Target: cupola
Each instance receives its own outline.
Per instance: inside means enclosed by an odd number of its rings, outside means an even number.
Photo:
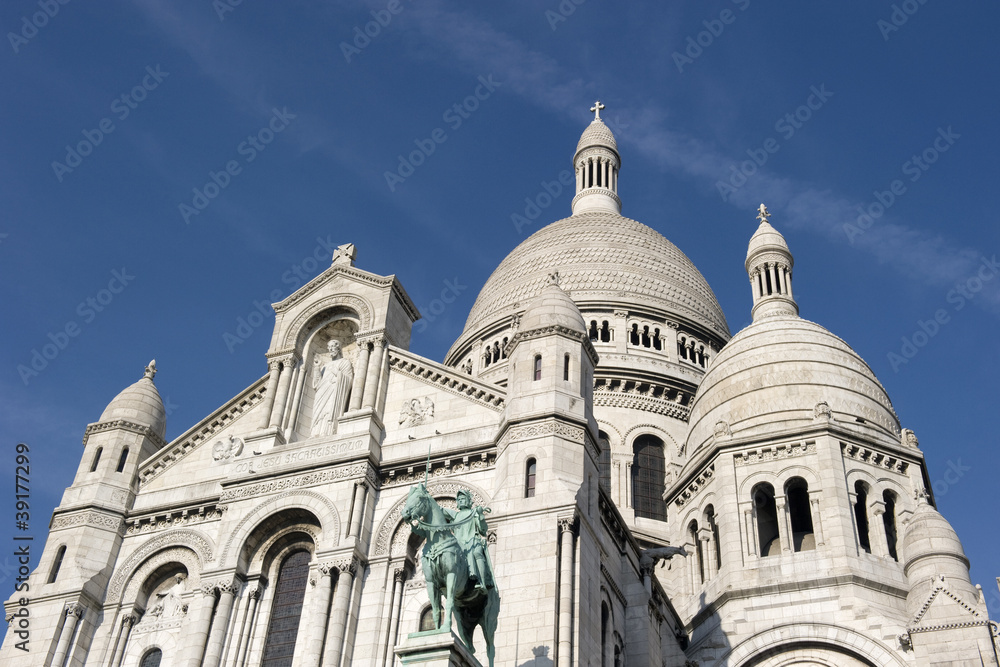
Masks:
[[[792,277],[793,257],[783,237],[769,222],[770,214],[762,202],[758,210],[759,226],[749,242],[745,267],[750,278],[753,294],[752,317],[754,321],[776,315],[798,315],[798,308],[792,293]]]
[[[576,194],[572,202],[572,211],[574,215],[591,211],[605,211],[617,214],[621,213],[621,201],[617,194],[618,174],[620,167],[620,157],[614,135],[600,117],[600,111],[606,107],[598,100],[590,110],[595,113],[595,118],[584,131],[580,138],[574,158],[574,165],[576,176]]]

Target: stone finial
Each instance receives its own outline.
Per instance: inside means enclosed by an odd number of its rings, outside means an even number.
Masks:
[[[757,219],[762,223],[768,222],[771,215],[764,204],[761,203],[758,210],[758,214]]]
[[[921,487],[915,490],[915,498],[918,505],[929,504],[930,492],[925,488]]]
[[[144,370],[144,378],[148,379],[153,380],[157,371],[155,359],[152,359],[149,363]]]
[[[716,438],[731,436],[732,432],[730,427],[728,423],[722,420],[720,420],[715,424],[714,429],[714,434]]]
[[[605,105],[600,102],[602,101],[597,100],[594,105],[590,109],[590,111],[595,113],[595,121],[600,121],[600,111],[604,109]]]
[[[560,280],[558,271],[553,271],[548,274],[546,285],[554,285],[559,286]]]
[[[915,448],[919,447],[919,442],[917,437],[912,429],[902,429],[901,434],[901,445]]]
[[[333,255],[332,262],[333,265],[341,265],[354,266],[354,262],[357,254],[356,247],[353,243],[347,243],[337,247]]]

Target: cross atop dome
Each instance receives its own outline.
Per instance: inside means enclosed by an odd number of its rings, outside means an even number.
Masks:
[[[598,99],[595,103],[590,109],[590,111],[595,113],[595,121],[601,121],[600,115],[600,111],[604,109],[605,105]]]
[[[768,222],[771,215],[764,204],[761,203],[758,210],[758,214],[757,218],[761,223]]]

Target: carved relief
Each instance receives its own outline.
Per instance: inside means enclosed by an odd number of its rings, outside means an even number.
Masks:
[[[109,602],[119,601],[125,583],[140,564],[156,552],[171,546],[185,546],[194,551],[199,561],[198,566],[199,571],[204,563],[212,560],[214,548],[212,543],[206,536],[192,530],[176,530],[150,539],[132,553],[118,570],[111,582],[107,598]]]
[[[96,526],[114,531],[120,534],[124,534],[124,521],[121,517],[93,511],[89,511],[70,515],[60,515],[52,520],[51,530],[55,530],[67,528],[80,525],[91,525]]]
[[[735,465],[747,465],[815,453],[816,449],[815,442],[811,441],[803,443],[780,444],[775,446],[762,447],[734,454]]]
[[[399,424],[405,427],[415,426],[427,423],[433,420],[435,407],[430,397],[428,396],[422,399],[416,398],[409,400],[403,402],[399,417]]]
[[[244,443],[242,439],[230,435],[227,440],[219,440],[213,446],[213,459],[216,461],[228,461],[239,456],[243,452]]]

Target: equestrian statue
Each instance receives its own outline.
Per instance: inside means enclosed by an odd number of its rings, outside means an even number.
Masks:
[[[452,614],[457,619],[457,635],[470,652],[474,652],[472,634],[477,625],[481,627],[486,642],[489,665],[493,667],[495,653],[494,636],[497,625],[500,598],[486,547],[486,522],[483,515],[491,510],[482,506],[473,506],[471,494],[462,489],[456,497],[457,511],[441,507],[428,491],[424,482],[411,487],[401,517],[410,524],[412,532],[426,540],[422,552],[422,567],[437,629],[443,632],[452,630]],[[444,615],[440,614],[442,594],[444,598]]]

